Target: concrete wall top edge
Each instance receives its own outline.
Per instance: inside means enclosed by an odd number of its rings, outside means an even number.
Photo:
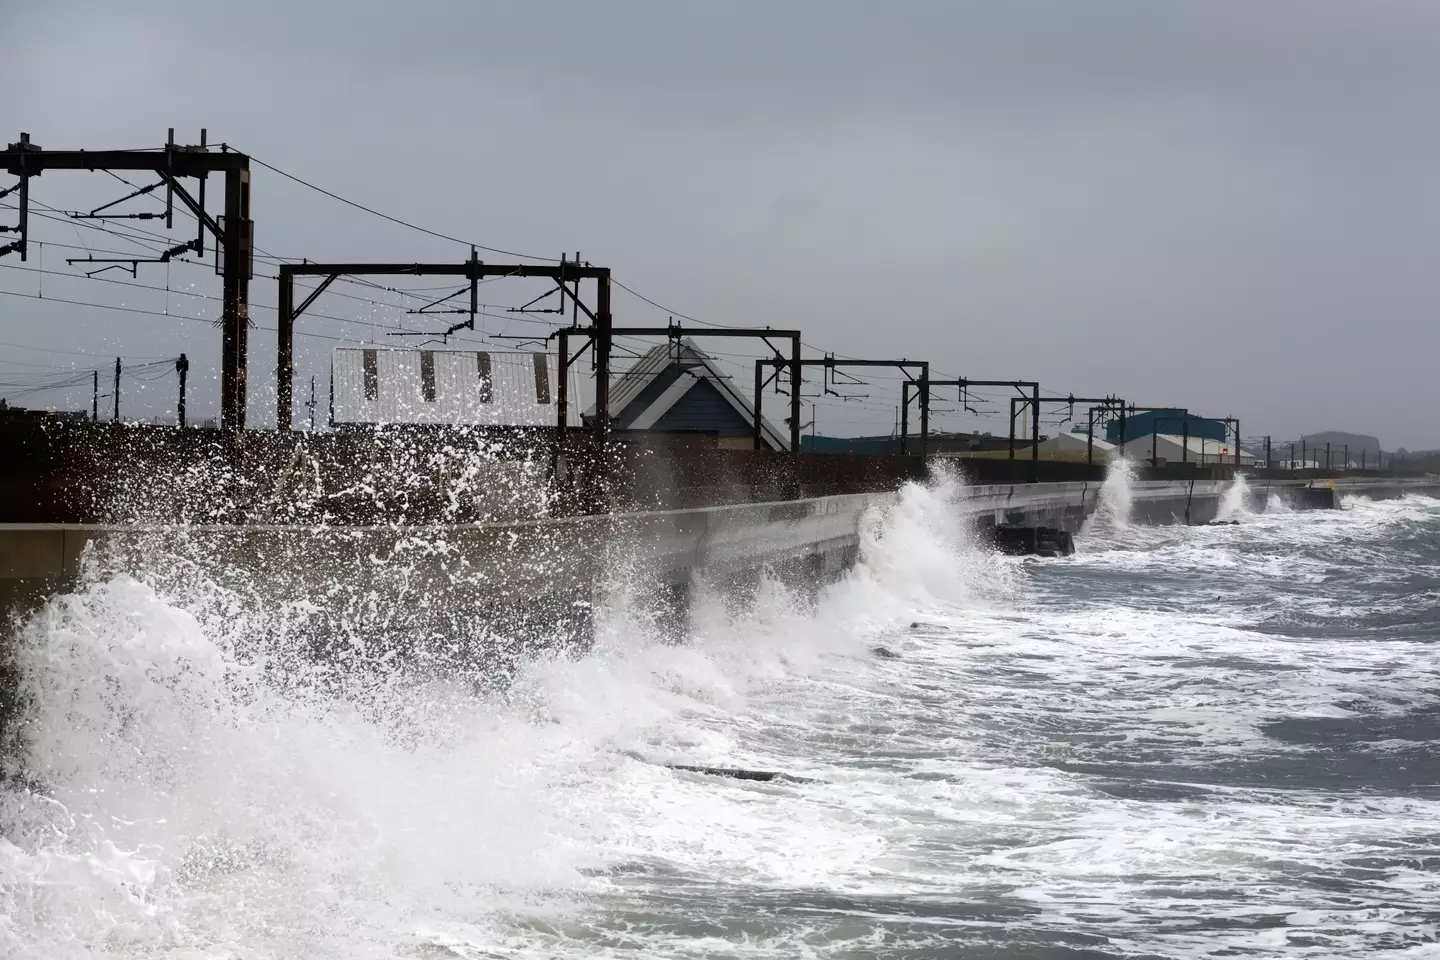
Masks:
[[[602,524],[673,522],[692,527],[699,519],[772,515],[772,509],[779,508],[784,513],[841,515],[897,501],[899,492],[836,495],[802,500],[783,500],[682,509],[463,524],[315,525],[259,524],[249,525],[202,525],[168,524],[142,525],[48,523],[0,524],[0,533],[42,532],[127,533],[158,532],[302,532],[306,533],[343,532],[403,533],[442,530],[519,530]],[[988,509],[990,501],[1023,497],[1027,503],[1067,499],[1102,487],[1094,481],[965,487],[956,505]],[[1440,480],[1396,478],[1382,479],[1335,480],[1335,487],[1352,493],[1368,489],[1440,489]],[[1143,496],[1186,496],[1192,489],[1189,481],[1134,481],[1132,491]],[[1193,488],[1195,495],[1211,495],[1230,487],[1231,481],[1196,481]],[[1311,486],[1313,481],[1270,481],[1267,487]]]

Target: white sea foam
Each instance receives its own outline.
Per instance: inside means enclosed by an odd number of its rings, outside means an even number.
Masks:
[[[1224,521],[1233,520],[1251,513],[1248,507],[1246,499],[1250,492],[1248,482],[1244,474],[1238,472],[1226,487],[1221,497],[1217,512],[1217,519]]]
[[[603,615],[589,654],[534,659],[498,692],[380,672],[367,684],[329,685],[292,656],[303,614],[247,606],[248,594],[202,567],[153,579],[103,574],[46,606],[21,632],[26,787],[13,779],[0,793],[0,954],[7,957],[164,956],[195,958],[626,955],[710,956],[945,955],[960,939],[1100,933],[1118,950],[1181,957],[1222,946],[1270,954],[1359,955],[1375,945],[1415,942],[1440,883],[1400,861],[1426,862],[1440,803],[1422,796],[1331,789],[1307,768],[1302,744],[1273,737],[1274,721],[1347,722],[1434,706],[1440,671],[1435,647],[1415,638],[1375,643],[1306,634],[1306,623],[1423,609],[1423,600],[1325,593],[1348,556],[1386,577],[1379,531],[1410,529],[1435,508],[1423,499],[1371,504],[1332,514],[1262,515],[1239,527],[1131,531],[1063,564],[1020,564],[979,550],[951,506],[956,480],[911,487],[865,526],[862,564],[812,605],[769,580],[743,614],[702,590],[687,643],[673,643],[621,599]],[[787,770],[817,783],[749,783],[666,769],[664,762]],[[1362,889],[1330,892],[1309,882],[1367,857],[1396,862]],[[1391,769],[1414,761],[1425,742],[1382,733],[1367,738]],[[1125,516],[1123,493],[1112,487],[1110,522]],[[1271,934],[1277,928],[1325,946],[1310,948]],[[879,643],[899,657],[870,656]]]
[[[1130,527],[1135,464],[1127,458],[1114,457],[1109,462],[1104,480],[1098,494],[1094,513],[1086,520],[1083,533],[1108,534]]]

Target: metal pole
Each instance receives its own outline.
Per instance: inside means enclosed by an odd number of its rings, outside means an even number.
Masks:
[[[569,334],[560,330],[557,335],[558,343],[557,365],[558,369],[556,430],[555,441],[555,450],[557,459],[564,446],[569,404],[568,377],[569,357]]]
[[[312,375],[310,387],[309,416],[309,432],[313,433],[315,430],[316,388],[316,378]]]
[[[221,423],[228,429],[240,430],[245,426],[247,393],[248,289],[251,266],[250,172],[247,168],[226,171],[222,315],[222,384]]]
[[[792,339],[790,412],[791,418],[790,437],[792,454],[798,455],[800,451],[801,419],[801,388],[802,382],[801,343],[798,336]]]
[[[611,345],[613,322],[611,312],[611,285],[608,269],[603,275],[597,278],[597,306],[596,310],[594,347],[596,362],[596,429],[603,448],[607,440],[610,428],[610,389]]]
[[[1093,465],[1093,437],[1095,410],[1093,407],[1089,410],[1087,422],[1087,465]]]
[[[173,186],[167,179],[166,184],[166,204],[165,225],[167,230],[173,229]],[[174,128],[168,128],[167,143],[165,153],[167,173],[171,172],[174,143]]]
[[[1303,468],[1307,462],[1307,446],[1305,441],[1302,437],[1301,446],[1301,464]]]
[[[1188,413],[1182,417],[1182,464],[1188,463],[1189,418]],[[1203,461],[1203,438],[1202,440],[1202,463]]]
[[[762,414],[763,374],[764,360],[756,359],[755,364],[753,418],[753,449],[757,451],[763,449],[762,436],[763,431],[762,422]]]
[[[1349,471],[1348,447],[1348,443],[1343,446],[1342,463],[1342,470]]]
[[[1240,421],[1236,417],[1235,424],[1235,465],[1237,469],[1241,466],[1241,444]]]
[[[121,366],[121,358],[117,357],[115,363],[114,374],[113,397],[113,406],[112,421],[118,422],[119,414],[120,392]]]
[[[1152,468],[1158,468],[1158,452],[1157,448],[1158,428],[1158,423],[1152,420]]]
[[[98,369],[92,372],[92,422],[98,422]]]
[[[1271,469],[1271,436],[1267,435],[1265,439],[1266,465],[1266,470]]]
[[[182,428],[186,426],[186,389],[189,364],[186,355],[182,353],[176,363],[179,385],[177,413],[177,423]],[[312,402],[313,400],[313,379],[312,381]]]
[[[1040,401],[1038,383],[1032,387],[1032,409],[1031,413],[1032,429],[1032,455],[1031,482],[1038,482],[1039,476],[1039,453]]]
[[[928,370],[922,377],[918,386],[920,407],[920,434],[919,455],[924,459],[928,454],[929,415],[930,409],[930,396],[928,376]]]
[[[293,380],[294,278],[287,271],[281,270],[279,277],[277,316],[278,337],[277,344],[277,428],[282,434],[291,431],[293,420]]]
[[[1326,459],[1325,464],[1325,468],[1327,471],[1331,469],[1331,443],[1327,440],[1325,448],[1325,455]]]
[[[1017,398],[1010,398],[1009,446],[1009,451],[1008,460],[1015,461],[1015,426]]]
[[[22,262],[28,260],[28,187],[29,175],[25,168],[25,155],[30,145],[30,137],[28,133],[21,132],[20,139],[22,173],[21,171],[18,199],[18,248]]]
[[[205,239],[207,227],[203,219],[197,218],[197,235],[195,251],[197,257],[203,258],[205,251]],[[206,200],[206,189],[207,177],[200,177],[198,186],[197,205],[201,210],[205,210]],[[203,149],[207,144],[208,131],[205,127],[200,130],[200,145]],[[167,209],[173,209],[173,197],[167,196]],[[171,185],[167,182],[167,194],[174,193]]]
[[[911,384],[905,380],[902,384],[902,398],[900,428],[900,455],[908,454],[908,429],[910,396]]]

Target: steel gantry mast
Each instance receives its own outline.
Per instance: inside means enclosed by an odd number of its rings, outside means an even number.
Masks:
[[[905,387],[918,386],[929,383],[929,361],[866,359],[837,359],[831,354],[823,358],[786,361],[780,357],[755,360],[754,415],[753,437],[755,450],[762,449],[762,398],[764,387],[777,378],[780,369],[788,364],[792,369],[792,418],[798,422],[799,371],[806,367],[820,367],[824,369],[826,392],[834,393],[829,378],[832,372],[842,368],[898,368],[906,376]],[[922,391],[923,398],[920,410],[920,456],[925,456],[927,451],[929,414],[928,391]],[[901,441],[901,454],[907,453],[908,426],[902,426]],[[792,428],[792,443],[798,453],[798,430]],[[775,367],[775,372],[768,378],[764,378],[763,371],[766,366]],[[912,373],[912,369],[920,371],[917,379]]]
[[[541,297],[559,293],[590,319],[597,334],[597,420],[608,424],[611,313],[610,308],[610,269],[563,258],[556,264],[493,264],[480,261],[473,246],[469,260],[457,263],[304,263],[279,266],[277,373],[277,421],[280,430],[291,430],[293,414],[293,346],[295,322],[332,282],[342,276],[451,276],[465,278],[468,286],[412,312],[423,315],[448,313],[469,315],[467,319],[454,322],[441,332],[401,331],[405,335],[447,338],[461,329],[473,329],[478,307],[478,282],[488,278],[543,278],[553,280],[557,287]],[[562,340],[558,407],[559,422],[563,433],[568,403],[565,346]],[[294,304],[294,277],[313,276],[322,278],[301,303]],[[594,280],[597,288],[593,309],[581,299],[579,289],[581,280]],[[468,306],[430,309],[468,291]]]
[[[961,403],[966,401],[969,389],[973,387],[1010,387],[1020,391],[1030,390],[1030,398],[1023,394],[1016,400],[1037,401],[1032,407],[1032,480],[1038,476],[1039,383],[1035,381],[1011,380],[987,380],[958,378],[947,380],[929,380],[915,385],[915,392],[920,398],[922,410],[928,410],[931,387],[955,387]],[[902,386],[902,424],[906,422],[911,395],[911,384],[905,382]],[[1009,460],[1015,460],[1015,421],[1012,402],[1012,412],[1009,425]]]
[[[801,331],[793,329],[718,327],[687,328],[672,321],[667,327],[615,327],[609,324],[602,330],[598,325],[590,327],[572,326],[558,330],[550,335],[559,339],[561,369],[560,384],[561,410],[557,411],[559,436],[562,443],[565,435],[564,406],[568,401],[565,371],[591,346],[608,356],[614,337],[664,337],[677,344],[685,336],[698,337],[748,338],[763,340],[776,355],[776,359],[768,362],[777,362],[790,368],[793,386],[791,398],[790,443],[792,453],[799,451],[801,369],[804,363],[801,358]],[[605,369],[596,371],[596,389],[597,393],[595,430],[602,440],[609,428],[608,398],[609,379],[608,363]],[[790,358],[785,360],[770,340],[790,341]],[[587,342],[578,349],[572,357],[569,352],[571,337],[584,338]],[[603,406],[598,399],[602,388],[605,392],[606,401]]]
[[[1015,416],[1015,408],[1017,404],[1032,404],[1032,414],[1038,427],[1038,412],[1042,404],[1048,404],[1066,406],[1070,407],[1069,419],[1073,420],[1075,403],[1100,405],[1091,408],[1089,422],[1087,429],[1087,464],[1093,464],[1093,443],[1094,413],[1098,410],[1106,410],[1124,407],[1124,402],[1121,398],[1113,396],[1101,397],[1077,397],[1072,394],[1064,397],[1051,397],[1011,398],[1011,413],[1012,423]],[[1038,444],[1038,428],[1033,432]]]
[[[69,214],[76,219],[165,219],[167,228],[173,226],[173,202],[177,197],[199,223],[197,236],[164,252],[159,258],[76,258],[74,262],[106,263],[111,267],[127,264],[133,275],[141,263],[164,262],[184,253],[204,254],[204,236],[208,232],[215,238],[222,282],[221,424],[228,429],[243,429],[246,418],[247,357],[249,318],[249,282],[253,274],[253,224],[250,214],[250,158],[221,144],[218,151],[207,146],[203,130],[200,145],[176,145],[172,127],[166,145],[156,150],[46,150],[31,142],[26,133],[0,153],[0,169],[20,179],[18,183],[0,191],[0,197],[18,192],[18,220],[16,226],[0,227],[0,232],[18,234],[18,239],[0,245],[0,256],[17,252],[23,261],[28,256],[30,180],[52,170],[137,171],[154,173],[160,181],[86,213]],[[123,201],[148,194],[163,185],[166,189],[166,213],[118,213],[113,208]],[[225,175],[224,214],[216,218],[205,210],[205,183],[211,173]],[[190,179],[198,181],[194,196],[181,181]]]
[[[1115,405],[1109,400],[1095,401],[1076,398],[1077,402],[1098,403],[1088,408],[1087,423],[1087,463],[1093,463],[1093,450],[1094,432],[1097,426],[1102,425],[1118,411],[1118,419],[1121,423],[1122,443],[1117,445],[1123,454],[1123,436],[1124,402],[1120,401]]]
[[[1152,423],[1152,449],[1151,464],[1152,468],[1158,466],[1158,424],[1166,422],[1182,422],[1182,463],[1188,462],[1189,422],[1193,414],[1186,408],[1131,405],[1124,409],[1121,420],[1121,444],[1122,456],[1125,439],[1125,418],[1126,414],[1145,413],[1167,413],[1173,416],[1153,418]]]

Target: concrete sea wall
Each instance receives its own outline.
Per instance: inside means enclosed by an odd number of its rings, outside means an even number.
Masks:
[[[620,572],[654,583],[683,586],[698,577],[744,577],[766,567],[790,569],[804,579],[833,577],[855,562],[864,516],[893,506],[899,494],[891,492],[510,523],[362,526],[233,525],[113,526],[94,524],[0,524],[0,605],[11,610],[65,587],[78,573],[87,548],[107,551],[111,568],[133,564],[138,572],[161,557],[184,555],[233,571],[247,571],[258,581],[302,594],[328,578],[348,578],[389,558],[405,558],[408,573],[432,589],[441,581],[469,583],[478,599],[526,603],[547,597],[584,595]],[[1101,503],[1103,484],[1094,482],[963,486],[953,490],[953,506],[982,529],[999,524],[1050,526],[1076,532]],[[1130,521],[1143,524],[1204,523],[1215,518],[1232,481],[1133,481],[1128,486]],[[1440,481],[1395,479],[1333,482],[1339,496],[1395,497],[1411,491],[1440,495]],[[1250,488],[1249,508],[1260,510],[1271,495],[1293,500],[1305,482],[1275,482]]]

